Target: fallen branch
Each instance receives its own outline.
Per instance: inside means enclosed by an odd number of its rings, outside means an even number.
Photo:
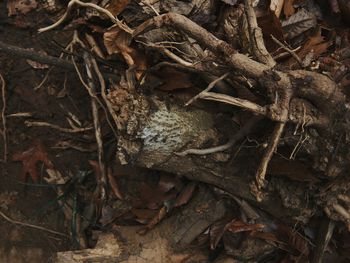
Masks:
[[[261,28],[259,28],[257,21],[257,20],[254,9],[252,5],[252,0],[245,0],[245,12],[247,20],[250,40],[249,43],[251,47],[251,51],[258,61],[267,65],[270,67],[272,67],[276,65],[276,63],[270,54],[267,50],[264,43],[263,36]]]
[[[93,127],[79,128],[71,128],[73,129],[61,127],[57,125],[46,122],[40,121],[25,121],[25,125],[26,125],[29,127],[46,127],[58,130],[62,132],[69,133],[79,133],[89,131],[93,129]]]
[[[40,53],[30,50],[11,45],[5,43],[0,40],[0,52],[6,53],[7,54],[11,57],[15,57],[32,60],[44,64],[52,65],[70,72],[75,69],[74,64],[66,60],[52,56],[40,54]],[[117,75],[106,72],[102,72],[102,73],[104,77],[108,77],[114,79],[115,79]],[[44,80],[43,80],[36,89],[41,88],[39,87],[43,84]]]
[[[185,104],[185,106],[189,106],[191,104],[199,98],[201,98],[201,97],[204,92],[208,92],[213,88],[214,88],[217,83],[226,78],[229,74],[230,73],[225,73],[225,74],[218,78],[214,80],[208,85],[206,89],[205,89],[201,92],[195,96]]]
[[[290,54],[298,63],[301,68],[305,67],[304,66],[302,61],[294,51],[289,48],[281,42],[271,34],[271,36],[272,40],[276,43],[282,48]]]
[[[150,30],[164,26],[171,26],[183,31],[196,40],[201,44],[215,53],[228,62],[233,67],[244,74],[250,77],[257,78],[261,77],[264,71],[271,69],[272,68],[268,66],[251,59],[244,55],[238,53],[228,44],[224,41],[219,39],[202,27],[184,16],[174,13],[169,13],[154,17],[143,23],[136,28],[132,34],[134,38]]]
[[[59,67],[68,70],[74,70],[74,68],[73,64],[65,60],[51,56],[47,55],[44,55],[34,51],[7,44],[1,41],[0,42],[0,52],[3,52],[8,54],[11,56],[13,56],[28,59],[39,62],[41,63]]]

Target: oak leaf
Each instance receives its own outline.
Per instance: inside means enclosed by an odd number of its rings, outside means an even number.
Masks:
[[[39,178],[39,177],[36,166],[38,162],[42,162],[47,168],[52,169],[53,169],[53,164],[50,160],[46,151],[43,145],[40,141],[35,141],[32,147],[28,149],[28,150],[21,153],[15,153],[13,156],[13,161],[18,161],[22,162],[23,167],[22,170],[22,176],[25,181],[26,181],[28,176],[30,176],[33,182],[38,182]]]

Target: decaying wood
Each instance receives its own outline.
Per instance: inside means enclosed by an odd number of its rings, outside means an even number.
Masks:
[[[205,259],[207,256],[201,250],[191,248],[190,244],[196,237],[207,229],[212,224],[223,217],[226,211],[225,205],[223,200],[216,200],[214,196],[206,187],[202,186],[194,198],[185,207],[169,218],[165,220],[154,229],[150,230],[145,234],[140,234],[143,226],[115,226],[111,234],[102,234],[99,239],[95,248],[73,251],[61,252],[57,254],[57,263],[62,262],[74,263],[83,262],[152,262],[156,263],[169,262],[193,262],[194,259]]]
[[[182,15],[172,13],[168,13],[153,18],[143,23],[133,31],[133,37],[136,38],[147,31],[164,26],[173,27],[184,32],[222,59],[235,70],[240,72],[249,78],[255,79],[260,85],[255,87],[268,94],[270,98],[269,104],[262,106],[236,98],[225,95],[205,93],[213,99],[222,101],[224,96],[226,101],[234,101],[234,105],[266,117],[276,122],[276,136],[271,136],[270,145],[260,165],[261,169],[256,173],[257,183],[255,188],[248,189],[247,185],[249,180],[242,171],[236,171],[228,165],[228,158],[223,154],[215,154],[204,156],[187,156],[183,158],[174,154],[189,149],[203,148],[207,141],[211,141],[215,147],[218,141],[222,141],[224,135],[216,130],[215,123],[215,116],[194,108],[185,109],[180,105],[169,104],[155,96],[147,97],[132,88],[125,92],[133,97],[128,106],[116,103],[116,107],[119,111],[122,107],[127,114],[123,120],[127,131],[121,131],[118,142],[117,158],[122,163],[131,163],[141,166],[175,173],[199,181],[212,184],[232,194],[251,200],[257,197],[263,207],[272,213],[276,205],[269,204],[269,198],[261,198],[259,191],[264,185],[259,178],[264,178],[268,163],[277,146],[284,127],[286,123],[293,123],[306,127],[315,127],[324,131],[323,136],[308,134],[311,141],[323,149],[309,147],[316,152],[308,152],[314,159],[314,163],[326,162],[321,169],[328,175],[336,176],[344,171],[345,166],[337,166],[339,170],[329,169],[334,166],[333,161],[343,157],[335,158],[333,150],[327,146],[333,144],[338,140],[332,127],[346,111],[346,104],[345,97],[334,82],[326,76],[318,73],[304,70],[296,70],[284,72],[253,60],[246,56],[238,53],[227,43],[217,38],[209,32]],[[120,89],[116,93],[120,99]],[[253,190],[255,197],[249,191]]]

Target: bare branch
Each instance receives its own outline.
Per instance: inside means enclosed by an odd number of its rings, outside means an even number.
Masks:
[[[277,123],[271,136],[264,154],[256,173],[255,182],[252,183],[251,188],[252,193],[256,196],[258,202],[261,202],[263,199],[263,194],[260,190],[265,187],[267,182],[266,183],[265,177],[268,165],[276,149],[281,136],[285,127],[286,123],[282,122],[278,123]]]
[[[222,94],[211,92],[202,92],[200,96],[201,99],[212,100],[221,102],[233,105],[250,111],[253,113],[260,115],[267,116],[267,112],[266,108],[247,100],[242,99],[229,96],[229,95]]]
[[[267,50],[264,43],[262,31],[259,27],[257,23],[257,20],[254,9],[252,5],[252,0],[245,0],[245,12],[248,24],[249,35],[250,39],[251,50],[253,54],[256,58],[259,61],[269,66],[270,67],[272,67],[276,65],[275,61]]]
[[[174,13],[167,13],[150,19],[136,28],[133,33],[133,37],[136,37],[141,34],[150,31],[150,30],[164,26],[171,26],[184,31],[191,37],[210,50],[216,53],[220,58],[224,59],[235,69],[250,77],[258,78],[262,75],[264,71],[272,68],[268,66],[251,59],[244,55],[238,53],[228,44],[224,41],[219,39],[205,29],[203,28],[186,17],[182,15]]]

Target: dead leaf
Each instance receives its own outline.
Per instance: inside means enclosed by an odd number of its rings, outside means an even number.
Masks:
[[[157,88],[164,91],[171,91],[181,89],[185,89],[193,87],[193,85],[190,79],[190,75],[187,73],[182,72],[170,67],[162,67],[157,73],[157,74],[161,79],[163,83]]]
[[[137,221],[142,224],[146,224],[154,217],[157,212],[156,210],[147,209],[143,209],[133,208],[132,207],[131,212],[136,218],[136,222]]]
[[[136,77],[139,79],[147,68],[147,63],[145,55],[140,52],[131,46],[132,36],[128,33],[121,29],[116,26],[110,28],[103,34],[103,38],[104,44],[109,55],[116,54],[121,54],[125,60],[126,63],[131,67],[135,67],[136,71]]]
[[[210,226],[209,233],[210,247],[212,250],[216,248],[219,242],[226,231],[228,226],[230,225],[230,219],[228,223],[228,218],[224,218],[216,222],[212,225]]]
[[[95,174],[96,178],[101,178],[101,171],[98,161],[94,160],[90,160],[88,161],[89,163],[92,167]]]
[[[162,206],[165,201],[175,198],[175,193],[168,193],[168,191],[163,191],[160,187],[154,186],[156,187],[151,187],[151,186],[144,182],[142,182],[139,187],[139,191],[140,205],[149,209],[157,209],[161,206]]]
[[[37,8],[38,4],[37,4],[36,0],[8,0],[7,2],[8,16],[12,16],[21,14],[25,14],[36,8]]]
[[[257,19],[259,27],[262,29],[265,45],[269,52],[272,52],[279,48],[279,45],[276,44],[271,37],[272,34],[275,38],[276,38],[283,43],[284,41],[284,35],[281,22],[275,14],[274,12],[269,11],[264,15],[260,17]]]
[[[286,20],[282,22],[282,27],[286,35],[286,39],[291,39],[301,34],[310,29],[315,27],[317,24],[317,20],[315,14],[312,13],[303,8],[296,13],[291,16]]]
[[[297,251],[301,254],[306,256],[309,255],[309,245],[308,241],[295,230],[287,226],[280,224],[278,224],[275,233],[276,237],[281,241],[289,245],[288,247],[293,249]]]
[[[131,1],[129,0],[110,0],[108,4],[105,8],[109,11],[115,16],[116,16],[122,12],[125,8]]]
[[[139,233],[142,234],[146,234],[148,231],[149,230],[153,229],[164,217],[165,219],[165,217],[167,213],[167,209],[164,205],[158,212],[150,221],[145,228],[140,230]]]
[[[250,231],[260,231],[265,228],[265,225],[263,224],[249,224],[242,221],[238,220],[235,219],[228,225],[227,230],[233,233],[245,232]]]
[[[186,185],[182,191],[180,193],[176,199],[174,207],[178,207],[183,205],[187,203],[191,198],[196,188],[197,184],[196,182],[190,182],[190,183]]]
[[[299,253],[300,255],[307,256],[309,255],[309,245],[308,241],[295,230],[285,225],[279,224],[273,224],[273,226],[269,226],[273,229],[266,232],[258,231],[260,230],[250,232],[250,237],[258,238],[262,239],[269,243],[274,245],[283,250],[288,251],[295,254]]]
[[[323,53],[327,51],[328,47],[330,47],[333,43],[332,41],[328,41],[324,39],[324,38],[321,34],[321,28],[319,28],[313,35],[309,37],[309,38],[299,51],[298,50],[297,54],[302,60],[309,52],[310,54],[311,50],[314,54],[315,59],[316,58]]]
[[[159,180],[158,183],[158,189],[163,192],[167,192],[174,188],[180,187],[182,183],[181,184],[181,180],[178,177],[174,176],[162,175]]]
[[[253,231],[248,235],[252,236],[250,237],[259,238],[264,240],[269,243],[280,247],[282,245],[286,246],[287,244],[284,243],[279,240],[274,233],[269,232]]]
[[[108,168],[108,172],[107,173],[109,184],[111,187],[112,191],[115,196],[121,200],[123,200],[124,199],[118,183],[116,178],[112,175],[112,169],[110,168]]]
[[[28,176],[30,176],[33,182],[37,182],[39,181],[39,177],[36,166],[38,162],[40,162],[44,163],[47,168],[52,169],[53,169],[53,164],[50,160],[46,151],[43,145],[40,141],[36,140],[33,144],[33,146],[26,151],[21,153],[15,153],[13,156],[13,161],[21,161],[23,166],[22,171],[22,176],[26,182]]]
[[[294,14],[295,13],[295,9],[293,5],[295,1],[296,0],[285,0],[283,10],[284,14],[287,18]]]

